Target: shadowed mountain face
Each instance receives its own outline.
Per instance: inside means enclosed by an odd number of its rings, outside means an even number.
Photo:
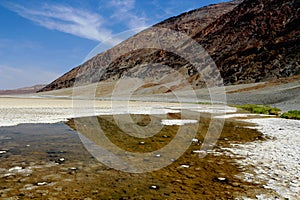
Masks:
[[[239,0],[205,7],[188,12],[156,24],[153,28],[158,28],[161,35],[167,34],[166,29],[185,34],[201,45],[214,61],[221,74],[225,85],[257,82],[296,75],[300,73],[300,58],[299,51],[300,45],[299,0]],[[81,84],[89,84],[104,81],[115,81],[128,76],[147,79],[145,87],[154,87],[150,83],[155,79],[157,84],[169,82],[173,82],[168,88],[181,88],[176,76],[167,76],[171,72],[160,66],[167,66],[183,75],[188,82],[194,87],[201,87],[205,84],[195,67],[184,58],[165,49],[150,48],[136,49],[136,43],[146,43],[148,38],[155,37],[155,33],[150,28],[132,37],[111,49],[101,53],[79,66],[73,69],[44,88],[40,91],[54,90],[73,86],[76,79],[80,79]],[[190,47],[188,42],[175,45],[181,51],[188,51]],[[178,38],[171,38],[174,43],[181,38],[179,34]],[[159,42],[163,43],[164,38]]]

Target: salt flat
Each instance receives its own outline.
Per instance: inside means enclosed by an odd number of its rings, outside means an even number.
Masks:
[[[94,108],[92,112],[78,113],[78,109],[74,110],[73,103],[72,99],[63,99],[41,98],[0,98],[0,126],[11,126],[26,123],[55,123],[65,121],[70,118],[87,116],[103,114],[110,114],[114,111],[118,110],[120,114],[125,112],[127,108],[126,102],[115,102],[114,107],[117,105],[119,109],[112,109],[113,107],[112,103],[109,101],[94,101],[95,105],[89,105],[89,107]],[[140,103],[130,102],[130,108],[136,108],[136,111],[140,110],[144,110],[144,112],[151,107],[155,106],[155,103],[150,106],[148,103],[138,102]],[[160,106],[164,103],[159,103],[156,107]],[[84,104],[84,100],[79,104],[81,105]]]
[[[54,98],[9,98],[5,97],[0,99],[0,126],[10,126],[27,123],[54,123],[66,121],[71,118],[89,116],[120,114],[155,114],[178,113],[183,109],[192,110],[200,112],[213,113],[219,113],[223,114],[227,112],[236,112],[236,109],[225,105],[215,105],[187,103],[156,102],[128,101],[103,101],[97,100],[93,101],[85,100],[60,99]]]

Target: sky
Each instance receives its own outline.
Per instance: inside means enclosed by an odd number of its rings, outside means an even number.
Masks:
[[[40,84],[46,84],[51,82],[68,71],[84,62],[86,58],[95,47],[102,44],[107,48],[111,47],[121,41],[122,37],[115,36],[128,36],[146,28],[170,17],[178,15],[184,12],[211,4],[222,2],[226,0],[142,0],[47,0],[40,1],[32,0],[0,0],[0,89],[13,89]],[[118,38],[111,40],[109,38]]]

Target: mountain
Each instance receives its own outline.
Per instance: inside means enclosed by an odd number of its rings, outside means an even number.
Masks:
[[[26,94],[35,93],[45,87],[47,86],[45,85],[33,85],[35,86],[21,88],[10,90],[0,90],[0,95],[11,95],[22,94]]]
[[[165,49],[150,48],[152,45],[144,45],[148,48],[134,48],[142,43],[147,44],[155,39],[156,34],[165,35],[169,34],[168,30],[185,34],[203,47],[215,63],[226,85],[258,82],[296,75],[300,73],[300,56],[299,51],[300,45],[299,0],[237,0],[208,6],[187,12],[175,17],[170,18],[143,31],[114,47],[96,56],[65,74],[40,90],[40,92],[72,87],[75,82],[83,85],[108,81],[112,82],[129,77],[143,78],[144,82],[143,88],[154,88],[163,83],[168,83],[169,88],[174,89],[184,88],[184,82],[178,82],[178,77],[183,76],[194,87],[204,87],[205,83],[195,67],[185,58]],[[179,33],[177,37],[171,38],[177,49],[184,53],[194,47],[189,42],[181,43],[176,46],[175,44],[183,38]],[[171,76],[169,76],[170,68],[182,75]],[[201,62],[205,63],[207,59],[204,54]],[[159,41],[162,45],[167,36]],[[172,90],[166,89],[157,92],[167,92]],[[168,70],[161,66],[167,66]]]

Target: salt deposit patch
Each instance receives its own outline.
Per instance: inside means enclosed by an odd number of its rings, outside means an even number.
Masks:
[[[1,112],[0,121],[0,126],[12,126],[24,123],[55,123],[63,121],[65,121],[69,118],[73,117],[72,109],[64,108],[0,108],[0,114]]]
[[[77,101],[73,108],[72,99],[56,99],[14,98],[0,98],[0,126],[12,126],[25,123],[54,123],[66,121],[71,118],[102,115],[137,114],[156,114],[179,113],[181,110],[166,108],[175,105],[172,103],[159,103],[137,102],[118,102],[104,101],[95,101],[95,102],[80,100]],[[81,107],[84,105],[88,107]]]
[[[108,101],[99,101],[77,100],[73,103],[71,99],[45,99],[41,98],[37,99],[33,98],[0,98],[0,126],[12,126],[25,123],[54,123],[66,121],[71,118],[91,116],[106,115],[135,114],[147,114],[151,115],[173,113],[180,113],[183,109],[188,110],[202,112],[215,113],[219,110],[220,113],[237,111],[236,109],[225,105],[206,105],[182,103],[147,102],[136,102],[118,101],[114,102]],[[186,121],[168,122],[179,125],[188,123]]]
[[[232,145],[232,148],[227,149],[231,155],[243,156],[245,159],[237,160],[241,165],[250,166],[254,166],[254,170],[255,174],[248,173],[244,173],[242,177],[243,178],[248,181],[255,182],[267,182],[264,186],[265,188],[269,188],[277,192],[281,198],[294,199],[299,199],[300,193],[300,121],[277,118],[260,118],[258,119],[248,119],[244,121],[258,124],[260,126],[256,127],[259,131],[273,139],[261,142],[253,142],[245,144],[238,144]]]
[[[147,114],[154,115],[172,113],[179,113],[180,111],[168,109],[163,108],[159,109],[158,108],[154,109],[142,107],[134,107],[128,108],[124,107],[112,108],[94,108],[81,110],[77,109],[69,108],[52,108],[0,108],[0,126],[12,126],[25,123],[54,123],[66,121],[71,118],[92,116],[105,115],[135,114]]]
[[[181,107],[173,106],[169,108],[174,109],[185,109],[197,112],[207,113],[216,114],[233,113],[237,112],[237,108],[228,106],[226,105],[210,105],[192,104],[181,104]]]
[[[262,116],[260,117],[267,116],[271,116],[273,115],[258,114],[252,114],[248,113],[244,114],[240,113],[235,113],[233,114],[229,114],[216,116],[213,118],[220,118],[218,119],[224,118],[222,119],[232,118],[243,117],[258,116]]]
[[[194,120],[182,119],[164,119],[160,122],[164,125],[182,125],[189,124],[198,123],[198,120]]]
[[[30,175],[32,172],[32,170],[30,169],[25,168],[18,166],[14,166],[16,167],[13,167],[7,170],[5,169],[1,169],[0,167],[0,177],[6,177],[13,176],[17,174],[18,174],[26,176]]]

